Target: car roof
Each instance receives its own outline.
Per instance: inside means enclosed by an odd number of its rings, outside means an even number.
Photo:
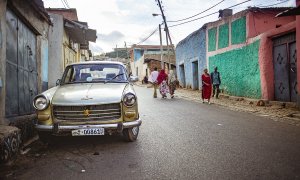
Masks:
[[[115,64],[124,66],[124,64],[120,62],[112,61],[85,61],[83,62],[79,62],[70,64],[67,66],[73,65],[88,64]]]

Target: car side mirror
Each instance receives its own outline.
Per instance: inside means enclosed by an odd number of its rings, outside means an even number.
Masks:
[[[133,76],[133,75],[129,77],[129,81],[132,82],[137,82],[138,81],[138,77],[137,76]]]
[[[57,86],[61,84],[61,79],[57,79],[56,83],[56,87]]]

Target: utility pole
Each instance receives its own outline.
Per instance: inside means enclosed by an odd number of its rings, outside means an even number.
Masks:
[[[164,69],[163,54],[162,38],[161,29],[161,24],[159,24],[159,29],[160,43],[160,55],[161,65],[161,69]]]
[[[175,52],[174,47],[173,49],[173,44],[169,33],[169,29],[168,28],[166,19],[162,8],[160,0],[155,0],[157,1],[162,15],[165,26],[165,29],[167,34],[170,41],[170,43],[174,52]]]
[[[117,44],[116,45],[116,50],[117,58],[118,60],[118,55]]]
[[[171,69],[170,57],[169,48],[168,35],[166,30],[166,36],[167,50],[167,57],[169,65],[168,66],[168,70],[172,70]]]
[[[129,56],[128,55],[128,51],[126,41],[124,41],[125,46],[126,50],[126,55],[127,63],[127,67],[130,74],[131,71],[131,66],[130,61],[131,63]]]

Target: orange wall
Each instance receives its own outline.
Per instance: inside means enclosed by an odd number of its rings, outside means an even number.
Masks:
[[[276,26],[281,26],[289,23],[295,21],[295,17],[294,16],[280,17],[274,17],[281,11],[276,12],[272,11],[264,11],[263,13],[261,12],[250,12],[247,17],[247,25],[248,29],[247,38],[251,38],[263,33],[271,29],[276,28]]]

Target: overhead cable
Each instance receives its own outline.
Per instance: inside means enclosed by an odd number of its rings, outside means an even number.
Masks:
[[[258,7],[265,8],[272,6],[273,6],[285,3],[291,0],[287,0],[277,3],[273,4],[265,5],[258,6]]]
[[[201,19],[202,19],[209,16],[219,13],[219,11],[212,13],[198,18],[194,19],[181,23],[169,26],[169,27],[173,27],[185,24],[191,22]],[[230,9],[230,8],[238,6],[247,2],[251,1],[252,0],[248,0],[244,1],[240,3],[234,5],[226,8],[224,9]]]
[[[67,8],[67,7],[64,1],[62,0],[61,1],[62,3],[65,8]]]
[[[158,31],[158,28],[157,28],[152,32],[148,35],[148,36],[138,43],[137,44],[137,45],[142,43],[146,41],[147,40]]]
[[[70,7],[67,0],[63,0],[65,3],[68,9],[69,8],[70,10]]]
[[[189,17],[183,19],[175,20],[171,20],[166,22],[177,22],[186,20],[194,17],[204,13],[205,12],[206,12],[220,4],[226,0],[221,0],[221,1],[207,9],[199,13]]]

